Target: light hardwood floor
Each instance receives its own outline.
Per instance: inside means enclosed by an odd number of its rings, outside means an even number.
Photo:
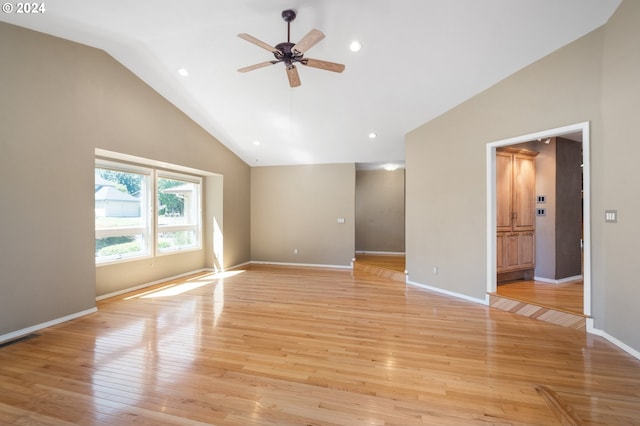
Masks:
[[[552,284],[528,280],[521,280],[498,285],[496,293],[501,296],[523,301],[536,305],[581,315],[583,314],[583,281],[578,281],[560,284]]]
[[[499,284],[495,294],[507,298],[546,308],[583,316],[583,281],[577,281],[560,284],[552,284],[529,280],[519,280]],[[356,254],[355,260],[359,263],[403,273],[405,269],[405,257],[393,255],[363,254]],[[404,282],[404,275],[399,280]],[[384,274],[377,274],[384,277]]]
[[[156,425],[160,424],[275,425],[472,425],[637,424],[640,418],[640,362],[599,337],[438,294],[367,274],[348,271],[254,265],[250,269],[221,275],[203,274],[97,303],[100,312],[40,331],[38,336],[0,348],[0,424],[43,424]]]
[[[405,256],[397,255],[359,254],[355,254],[356,261],[376,266],[387,269],[404,273],[405,269]]]

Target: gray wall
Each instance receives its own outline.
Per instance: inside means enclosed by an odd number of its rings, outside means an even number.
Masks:
[[[507,78],[484,92],[407,134],[407,265],[409,280],[484,299],[486,286],[486,190],[485,150],[486,143],[585,121],[591,121],[592,310],[595,326],[640,351],[640,336],[636,326],[640,321],[640,287],[635,284],[640,273],[640,263],[634,259],[640,237],[640,223],[633,218],[640,217],[640,197],[631,196],[638,181],[635,162],[640,153],[635,125],[640,104],[640,50],[636,47],[640,35],[640,2],[626,0],[606,25]],[[604,224],[604,209],[617,208],[620,216],[617,224]],[[431,273],[434,265],[440,266],[438,276]]]
[[[403,253],[405,249],[405,183],[404,168],[395,171],[379,170],[356,170],[355,206],[355,243],[356,251],[365,252],[386,252]]]
[[[355,164],[328,164],[320,165],[269,167],[255,167],[251,169],[251,246],[252,260],[256,261],[326,265],[349,266],[355,252],[354,241],[354,230]],[[346,219],[344,224],[337,224],[338,217]]]
[[[556,141],[556,192],[557,196],[556,203],[555,226],[556,230],[555,247],[556,265],[554,279],[560,279],[578,276],[582,274],[582,251],[580,245],[580,241],[582,237],[582,198],[581,194],[582,180],[582,144],[559,137]]]
[[[156,280],[202,267],[211,262],[212,249],[159,257],[153,262],[146,260],[96,268],[94,256],[94,157],[95,147],[198,169],[224,176],[224,257],[226,266],[250,260],[249,212],[250,208],[250,168],[221,144],[105,52],[0,22],[0,56],[2,63],[2,77],[0,81],[0,191],[2,236],[0,242],[0,335],[94,308],[96,295]],[[208,221],[212,214],[208,212],[205,233],[211,231]]]

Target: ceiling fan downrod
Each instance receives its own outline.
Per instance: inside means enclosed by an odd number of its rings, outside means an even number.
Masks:
[[[288,9],[283,11],[281,15],[285,22],[287,22],[287,43],[290,43],[290,24],[296,17],[296,11],[292,9]]]
[[[288,9],[283,11],[281,15],[285,22],[287,22],[287,43],[281,43],[275,46],[279,51],[279,53],[275,54],[276,59],[283,61],[288,69],[292,68],[294,62],[299,60],[303,57],[301,55],[297,55],[292,49],[294,45],[290,40],[290,27],[291,23],[296,17],[296,11],[292,9]]]

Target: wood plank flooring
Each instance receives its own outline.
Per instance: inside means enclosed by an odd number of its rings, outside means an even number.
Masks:
[[[521,280],[499,284],[495,293],[490,294],[490,305],[496,308],[543,321],[572,328],[586,332],[586,320],[583,314],[583,288],[582,281],[579,281],[557,285],[530,280],[528,281]],[[354,271],[366,272],[392,280],[405,283],[406,277],[403,272],[405,268],[405,256],[389,256],[373,254],[357,254],[354,266]]]
[[[405,256],[401,255],[389,255],[367,254],[355,254],[356,261],[363,263],[381,267],[387,269],[400,272],[404,274],[405,268]]]
[[[560,284],[552,284],[529,280],[521,280],[498,285],[496,294],[500,296],[527,302],[536,305],[576,314],[583,315],[583,281],[577,281]]]
[[[538,306],[580,315],[583,315],[583,281],[577,281],[560,284],[552,284],[531,280],[519,280],[508,282],[498,285],[496,295]],[[357,263],[365,266],[362,270],[367,271],[368,265],[402,273],[399,280],[404,282],[405,257],[396,255],[360,254],[355,255]],[[388,278],[394,279],[395,275],[390,271]],[[377,274],[383,276],[385,274]]]
[[[387,279],[404,283],[406,282],[405,267],[405,256],[389,255],[378,255],[356,254],[356,260],[353,266],[354,271],[365,272]]]
[[[40,331],[38,336],[0,348],[0,424],[81,425],[289,425],[487,425],[552,425],[566,423],[556,410],[564,408],[577,423],[597,425],[638,424],[640,417],[640,362],[601,338],[409,286],[364,273],[339,270],[254,265],[244,271],[231,271],[221,275],[202,274],[99,302],[99,312]]]
[[[583,282],[579,281],[557,285],[535,281],[522,280],[498,285],[496,293],[490,293],[490,306],[517,314],[586,332],[586,317],[583,313]]]

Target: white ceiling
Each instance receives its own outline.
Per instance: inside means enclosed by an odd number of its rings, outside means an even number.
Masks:
[[[621,0],[187,0],[57,0],[45,2],[46,12],[36,15],[0,14],[2,20],[105,50],[252,166],[324,163],[374,163],[403,162],[405,134],[529,64],[606,23]],[[304,56],[346,64],[346,70],[339,74],[299,65],[302,86],[291,90],[282,63],[243,74],[236,69],[274,58],[270,53],[237,37],[237,33],[247,33],[271,45],[286,41],[286,24],[281,17],[282,10],[294,8],[298,15],[291,27],[291,42],[296,42],[314,27],[327,36]],[[349,43],[357,39],[364,45],[360,52],[350,52]],[[190,76],[182,77],[176,71],[186,67]],[[367,137],[372,131],[378,135],[375,140]]]

